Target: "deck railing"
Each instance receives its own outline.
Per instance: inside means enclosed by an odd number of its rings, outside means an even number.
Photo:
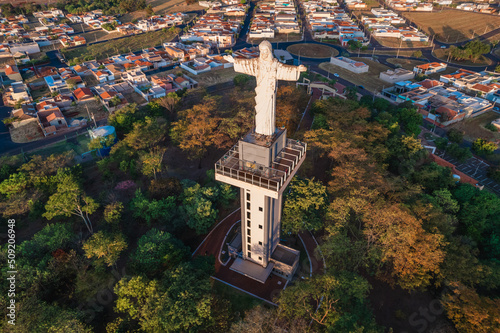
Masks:
[[[286,145],[273,161],[273,167],[268,167],[254,162],[241,159],[238,148],[238,143],[234,146],[220,159],[215,163],[215,172],[219,174],[273,191],[277,191],[281,188],[305,154],[307,146],[305,143],[290,139],[287,139]]]

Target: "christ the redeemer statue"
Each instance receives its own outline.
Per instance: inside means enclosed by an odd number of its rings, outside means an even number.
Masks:
[[[260,55],[259,58],[249,59],[245,59],[225,57],[227,61],[234,62],[234,71],[246,74],[256,77],[257,85],[255,89],[256,93],[256,108],[255,106],[256,114],[255,121],[256,127],[255,132],[264,135],[273,135],[275,130],[276,93],[277,89],[277,80],[298,81],[300,73],[306,71],[306,67],[302,65],[298,66],[287,65],[283,64],[273,57],[271,42],[264,41],[259,44]]]

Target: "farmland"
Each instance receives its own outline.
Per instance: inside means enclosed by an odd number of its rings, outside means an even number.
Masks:
[[[454,10],[442,10],[444,11],[434,13],[414,12],[402,13],[403,16],[409,19],[420,27],[426,33],[432,35],[436,35],[436,39],[440,41],[452,43],[465,41],[475,36],[481,35],[496,29],[500,26],[500,17],[491,15]]]

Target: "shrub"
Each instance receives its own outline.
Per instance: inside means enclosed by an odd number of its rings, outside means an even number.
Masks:
[[[459,144],[463,141],[464,133],[463,131],[458,130],[454,128],[453,128],[448,131],[447,135],[450,140],[451,141]]]
[[[488,124],[484,126],[484,127],[489,130],[493,132],[498,132],[498,128],[494,125],[491,123]]]

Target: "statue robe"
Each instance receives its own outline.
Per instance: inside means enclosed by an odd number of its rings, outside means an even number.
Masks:
[[[256,114],[255,119],[256,129],[256,133],[264,135],[272,135],[275,131],[276,96],[277,88],[277,80],[296,81],[300,78],[300,70],[295,66],[282,64],[275,57],[268,61],[260,58],[250,59],[235,59],[234,64],[234,71],[256,77],[257,85],[255,90],[256,92]]]

